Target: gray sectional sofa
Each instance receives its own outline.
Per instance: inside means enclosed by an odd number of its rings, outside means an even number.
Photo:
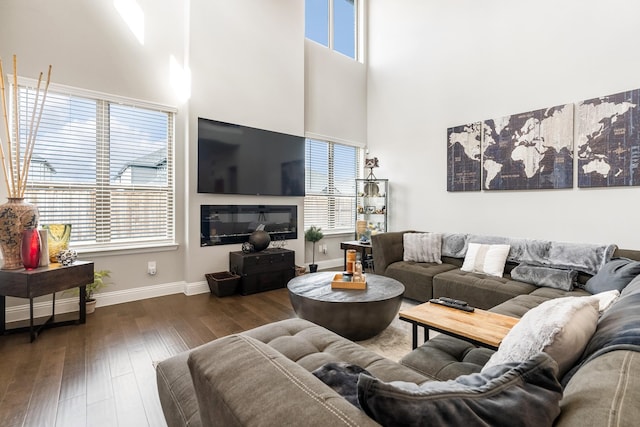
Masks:
[[[438,385],[462,387],[459,382],[486,386],[483,368],[494,352],[441,334],[409,353],[398,363],[390,361],[321,327],[301,319],[289,319],[216,340],[161,362],[157,368],[158,391],[168,426],[183,426],[376,425],[413,424],[403,419],[388,418],[388,413],[397,410],[397,416],[413,415],[421,410],[395,401],[384,417],[367,405],[364,409],[349,403],[342,388],[330,387],[317,374],[333,362],[364,368],[373,379],[365,376],[369,383],[378,380],[378,389],[393,387],[400,381],[428,388]],[[622,295],[602,316],[583,354],[564,377],[539,381],[538,394],[527,397],[530,389],[517,386],[518,394],[509,393],[504,401],[491,390],[489,400],[451,402],[451,397],[420,400],[432,425],[479,425],[490,420],[488,425],[545,425],[537,417],[544,414],[558,426],[635,426],[640,416],[640,310],[640,280],[639,276],[622,290]],[[592,274],[579,272],[575,289],[565,290],[512,280],[510,273],[519,259],[545,258],[551,248],[561,255],[556,258],[564,269],[567,254],[574,256],[573,247],[551,243],[509,240],[514,249],[502,278],[461,271],[466,245],[479,236],[444,235],[441,263],[403,262],[403,232],[381,234],[373,237],[374,272],[398,279],[406,285],[406,297],[419,301],[441,296],[463,299],[475,306],[503,314],[519,317],[546,301],[562,297],[592,295],[584,287]],[[540,378],[551,359],[541,353],[525,366],[507,366],[508,372],[498,372],[500,380]],[[625,251],[609,247],[588,247],[592,254],[596,252],[597,269],[609,264],[609,258],[622,256],[632,260],[640,260],[640,251]],[[541,389],[550,397],[562,395],[559,405],[544,406],[539,399]],[[486,397],[486,393],[475,390],[473,399]],[[503,238],[488,238],[489,242],[504,242]],[[537,367],[533,375],[530,370],[532,362]],[[432,415],[445,411],[444,418]],[[404,394],[393,391],[391,395],[395,397]]]

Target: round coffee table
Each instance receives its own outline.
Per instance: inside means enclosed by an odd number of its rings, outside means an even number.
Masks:
[[[322,326],[346,338],[356,341],[364,340],[373,337],[385,329],[398,313],[405,288],[399,281],[390,278],[373,274],[366,274],[367,288],[363,290],[343,289],[331,289],[331,281],[337,272],[321,272],[298,276],[289,281],[287,286],[292,305],[297,315],[302,318]]]

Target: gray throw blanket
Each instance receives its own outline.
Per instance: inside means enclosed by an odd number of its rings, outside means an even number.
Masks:
[[[613,253],[618,248],[615,244],[603,245],[574,243],[527,239],[519,239],[496,236],[488,236],[468,234],[443,233],[442,255],[457,258],[464,258],[469,243],[496,244],[507,244],[511,246],[507,260],[516,263],[526,263],[534,265],[580,271],[594,276],[602,266],[611,260]]]

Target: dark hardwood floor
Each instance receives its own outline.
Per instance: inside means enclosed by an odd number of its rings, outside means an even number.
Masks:
[[[98,308],[94,314],[88,315],[86,325],[68,326],[45,330],[34,343],[29,343],[28,332],[0,337],[0,426],[8,427],[19,426],[166,426],[157,394],[153,363],[217,338],[274,321],[295,317],[286,288],[252,295],[220,298],[207,294],[187,297],[181,294]]]

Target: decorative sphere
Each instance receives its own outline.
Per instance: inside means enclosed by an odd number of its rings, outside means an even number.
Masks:
[[[270,236],[266,231],[262,230],[255,230],[249,237],[249,241],[253,246],[255,251],[261,251],[265,249],[269,246],[271,240]]]
[[[64,266],[67,266],[72,264],[77,258],[77,253],[75,250],[71,249],[66,249],[68,250],[64,250],[60,251],[57,257],[58,262]]]

